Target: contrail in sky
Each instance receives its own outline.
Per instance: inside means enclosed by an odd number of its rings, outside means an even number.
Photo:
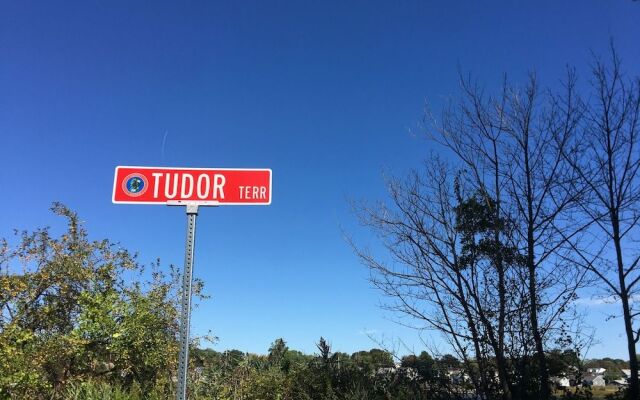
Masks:
[[[168,135],[168,131],[165,131],[162,142],[161,151],[161,161],[164,161],[165,149],[166,140]]]

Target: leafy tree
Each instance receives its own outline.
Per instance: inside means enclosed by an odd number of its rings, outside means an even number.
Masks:
[[[389,368],[394,366],[393,358],[391,354],[384,350],[374,348],[368,351],[360,351],[352,354],[351,358],[354,363],[368,371],[376,371],[381,368]]]
[[[445,368],[450,369],[458,369],[462,367],[462,363],[454,356],[450,354],[446,354],[439,358],[438,363]]]
[[[169,387],[176,360],[177,342],[177,303],[178,273],[172,268],[169,277],[160,272],[158,264],[152,265],[148,282],[135,280],[147,273],[131,253],[107,240],[91,241],[76,213],[57,202],[52,208],[54,213],[66,218],[67,230],[55,238],[47,227],[33,232],[19,232],[17,243],[12,247],[6,239],[0,244],[0,397],[34,398],[59,398],[67,384],[91,379],[97,379],[129,387],[135,384],[144,390],[154,387]],[[196,295],[200,294],[201,284],[195,286]]]
[[[326,366],[329,365],[330,358],[331,354],[331,348],[330,346],[323,337],[320,337],[320,339],[316,346],[318,348],[319,354],[320,359],[322,363],[322,365]]]
[[[582,363],[578,353],[572,350],[560,350],[556,349],[547,353],[548,367],[550,376],[565,376],[576,375],[582,368]]]
[[[436,361],[427,352],[423,351],[419,356],[412,355],[406,356],[401,359],[401,366],[405,368],[410,368],[416,371],[423,382],[432,382],[439,374],[436,368]]]

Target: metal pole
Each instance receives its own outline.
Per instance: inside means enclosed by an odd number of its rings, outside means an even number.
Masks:
[[[194,255],[195,237],[196,219],[198,212],[198,205],[192,205],[186,204],[187,226],[185,252],[185,258],[183,276],[181,312],[180,335],[180,347],[178,371],[178,375],[177,400],[186,400],[188,363],[190,317],[191,309],[192,281],[192,275]]]

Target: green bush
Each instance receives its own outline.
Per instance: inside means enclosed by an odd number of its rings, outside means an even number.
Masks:
[[[172,267],[169,274],[161,273],[157,262],[148,270],[138,262],[135,255],[107,240],[91,241],[77,215],[61,204],[54,204],[52,211],[66,219],[67,229],[62,235],[54,237],[48,228],[18,233],[14,246],[7,240],[0,240],[0,398],[23,399],[59,399],[70,384],[81,397],[88,390],[109,390],[112,398],[119,398],[119,387],[126,389],[126,393],[135,393],[136,386],[145,394],[167,386],[176,370],[177,358],[179,272]],[[202,286],[198,281],[195,286],[195,296],[199,295]],[[91,382],[86,388],[82,382]]]

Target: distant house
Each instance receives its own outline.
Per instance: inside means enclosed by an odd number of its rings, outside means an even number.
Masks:
[[[620,386],[624,386],[628,385],[628,383],[626,379],[618,379],[611,382],[613,385]]]
[[[599,367],[596,367],[592,368],[588,368],[587,371],[588,373],[596,375],[603,375],[606,371],[606,369],[604,368]]]
[[[626,379],[629,379],[631,376],[631,370],[629,369],[621,369],[621,371],[624,375]]]
[[[468,375],[462,370],[458,369],[448,369],[446,373],[448,377],[453,384],[461,384],[470,380]]]
[[[583,377],[583,381],[584,385],[589,386],[600,387],[604,387],[606,384],[605,380],[603,375],[597,375],[592,373],[588,373]]]
[[[376,375],[389,375],[393,374],[397,371],[397,367],[381,367],[376,370]]]
[[[383,376],[390,377],[396,375],[404,376],[411,380],[416,380],[419,376],[418,372],[416,369],[409,367],[402,367],[398,364],[393,367],[383,367],[379,368],[374,372],[378,376]]]
[[[419,378],[419,374],[417,369],[410,367],[401,367],[399,370],[401,374],[411,380],[414,380]]]
[[[551,382],[558,388],[567,388],[571,386],[569,378],[564,376],[555,376],[550,378]]]

